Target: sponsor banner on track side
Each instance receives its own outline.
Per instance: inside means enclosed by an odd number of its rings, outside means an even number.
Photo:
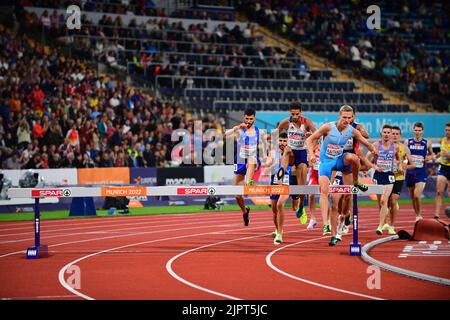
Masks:
[[[101,190],[101,195],[107,197],[119,197],[138,196],[146,196],[147,194],[147,188],[145,187],[103,187]]]
[[[267,186],[244,186],[244,195],[288,195],[290,192],[289,186],[283,185],[269,185]]]

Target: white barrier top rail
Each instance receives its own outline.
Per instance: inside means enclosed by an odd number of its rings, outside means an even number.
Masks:
[[[227,195],[266,196],[273,194],[289,194],[294,195],[303,194],[307,195],[312,194],[320,194],[319,186],[300,186],[296,185],[290,186],[266,185],[243,186],[227,185],[207,185],[203,186],[153,186],[149,187],[141,186],[116,186],[94,187],[66,187],[44,188],[10,188],[7,195],[11,198],[52,198],[67,197],[71,198],[76,197],[103,197],[107,196],[111,197],[134,196],[201,196],[216,195],[223,196]],[[368,185],[368,192],[362,192],[355,187],[350,185],[342,185],[340,186],[330,186],[330,194],[355,194],[362,195],[383,194],[384,186],[380,185]]]

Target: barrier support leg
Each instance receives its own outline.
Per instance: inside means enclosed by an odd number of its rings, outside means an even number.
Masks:
[[[48,246],[46,245],[41,245],[40,240],[40,217],[39,198],[35,198],[34,213],[35,214],[34,221],[34,225],[35,243],[34,247],[27,248],[26,254],[26,258],[29,259],[36,259],[47,256],[48,254]]]
[[[361,256],[361,245],[358,241],[358,213],[357,194],[354,194],[353,197],[353,241],[350,245],[350,255],[353,256]]]

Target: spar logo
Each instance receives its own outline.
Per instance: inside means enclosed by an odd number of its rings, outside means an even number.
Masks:
[[[357,188],[354,186],[345,185],[343,186],[330,186],[329,188],[329,192],[335,194],[358,194],[358,188]]]
[[[213,187],[209,187],[208,190],[208,194],[211,195],[215,195],[216,191],[217,190]]]
[[[34,197],[44,197],[42,198],[49,197],[68,197],[72,194],[70,189],[33,189],[31,192],[31,196]]]
[[[177,188],[177,195],[208,195],[210,191],[211,188],[205,187],[184,187],[182,188]]]

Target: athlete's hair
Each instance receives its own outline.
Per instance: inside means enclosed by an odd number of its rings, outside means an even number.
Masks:
[[[392,125],[387,124],[383,125],[382,130],[387,129],[391,129],[394,127],[390,126]]]
[[[244,115],[251,116],[255,116],[256,112],[255,110],[251,108],[247,108],[244,112]]]
[[[294,101],[296,102],[292,102],[290,105],[290,109],[288,110],[293,110],[293,109],[302,111],[302,106],[300,102]]]
[[[448,127],[450,127],[450,122],[447,122],[445,126]]]
[[[288,135],[286,131],[285,130],[283,131],[279,134],[279,138],[286,139],[288,138]]]
[[[354,113],[354,109],[349,105],[342,105],[339,111],[340,116],[343,112],[350,112]]]
[[[416,127],[424,129],[424,127],[423,123],[419,122],[418,122],[414,124],[413,128],[417,128]]]
[[[398,130],[400,133],[401,135],[401,128],[398,126],[392,126],[392,130]]]

